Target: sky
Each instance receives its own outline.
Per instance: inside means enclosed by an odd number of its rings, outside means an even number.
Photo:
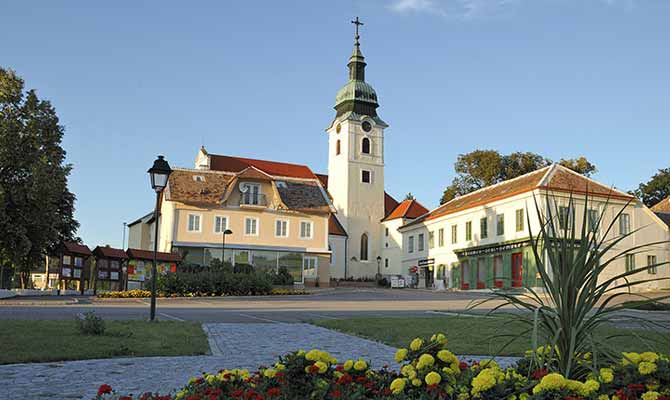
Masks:
[[[627,191],[648,180],[658,169],[670,167],[669,72],[670,0],[349,0],[327,1],[51,1],[6,1],[0,11],[0,66],[14,69],[39,96],[52,102],[66,131],[63,144],[73,168],[69,188],[77,195],[76,216],[81,225],[78,234],[90,247],[104,244],[121,247],[124,222],[130,222],[153,209],[154,199],[146,172],[158,154],[163,154],[173,167],[192,167],[198,149],[204,144],[209,152],[304,164],[321,173],[327,173],[327,127],[332,120],[335,94],[347,81],[346,63],[353,46],[353,27],[349,22],[358,15],[365,24],[361,29],[361,46],[367,62],[366,79],[376,89],[380,103],[379,114],[390,126],[385,133],[385,187],[397,199],[411,191],[428,209],[437,206],[442,192],[454,176],[453,164],[458,155],[477,149],[536,152],[555,160],[585,156],[599,168],[594,179]]]

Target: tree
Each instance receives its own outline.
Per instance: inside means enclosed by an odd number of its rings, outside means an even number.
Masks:
[[[0,68],[0,231],[4,232],[0,237],[0,259],[18,272],[22,288],[27,286],[32,267],[39,264],[46,253],[53,252],[63,240],[72,240],[79,225],[73,216],[75,197],[68,189],[68,177],[72,167],[65,163],[65,152],[61,146],[64,128],[60,125],[55,110],[48,101],[40,100],[34,90],[24,93],[24,82],[13,71]]]
[[[415,200],[415,196],[410,192],[408,192],[405,197],[404,200]]]
[[[670,168],[663,169],[660,169],[648,182],[640,184],[638,188],[634,193],[643,203],[649,207],[653,206],[662,200],[670,196]]]
[[[454,166],[457,175],[452,182],[444,191],[440,201],[440,205],[456,197],[464,195],[476,190],[510,179],[517,177],[552,164],[551,160],[535,153],[529,152],[515,152],[508,155],[501,155],[497,150],[476,150],[466,154],[459,155]],[[560,164],[577,172],[589,176],[596,172],[596,167],[584,157],[573,159],[561,159]]]

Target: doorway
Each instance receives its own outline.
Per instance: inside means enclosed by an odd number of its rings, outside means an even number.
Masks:
[[[522,287],[523,271],[523,257],[522,253],[515,253],[511,255],[512,273],[512,287]]]

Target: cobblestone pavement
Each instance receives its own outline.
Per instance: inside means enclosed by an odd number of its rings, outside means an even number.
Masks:
[[[41,399],[50,400],[73,399],[93,399],[99,385],[105,383],[112,385],[121,394],[137,394],[152,390],[166,393],[179,389],[190,377],[197,376],[204,372],[215,372],[224,368],[244,368],[253,370],[264,364],[269,365],[279,356],[295,350],[317,348],[328,351],[339,360],[358,357],[371,361],[374,367],[380,367],[386,364],[396,368],[393,358],[395,349],[386,345],[307,324],[260,323],[254,324],[216,323],[202,325],[208,335],[212,354],[208,356],[125,358],[33,364],[19,364],[0,366],[0,399]],[[501,364],[513,362],[513,358],[500,359]],[[478,357],[466,357],[466,359],[478,359]]]

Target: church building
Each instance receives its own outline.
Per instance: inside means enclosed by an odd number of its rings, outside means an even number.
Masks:
[[[275,270],[284,267],[292,274],[296,283],[327,286],[331,279],[372,278],[378,275],[402,274],[400,242],[396,228],[429,211],[415,200],[397,201],[384,190],[384,135],[388,124],[376,113],[379,106],[376,90],[365,80],[366,63],[360,45],[359,27],[363,24],[356,18],[354,49],[348,61],[348,82],[337,93],[335,100],[335,116],[326,129],[328,146],[328,174],[316,174],[307,166],[282,162],[212,154],[203,147],[197,152],[194,168],[175,168],[161,201],[158,246],[160,252],[179,252],[187,264],[207,265],[215,258],[234,263],[252,264],[258,269]],[[129,248],[153,249],[153,218],[148,215],[129,224]]]

